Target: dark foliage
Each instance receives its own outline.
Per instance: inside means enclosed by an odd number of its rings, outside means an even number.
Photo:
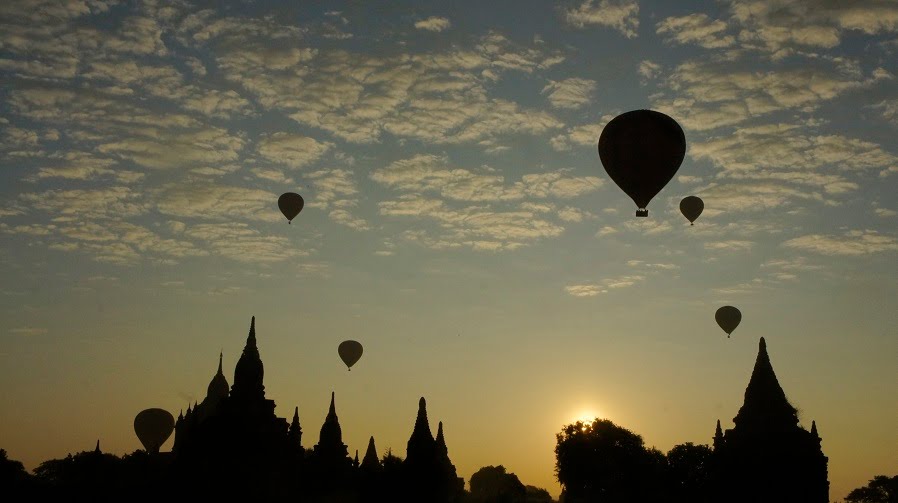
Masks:
[[[866,486],[852,490],[846,498],[847,503],[898,503],[898,476],[889,477],[882,475],[874,477]]]

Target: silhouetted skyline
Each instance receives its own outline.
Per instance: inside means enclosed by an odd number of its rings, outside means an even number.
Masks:
[[[708,418],[731,430],[761,336],[776,350],[777,376],[806,431],[815,419],[824,439],[833,500],[894,467],[895,347],[898,306],[898,178],[897,5],[891,1],[851,2],[596,0],[424,3],[311,2],[156,5],[151,2],[8,0],[0,3],[0,436],[4,450],[28,466],[95,447],[120,455],[141,447],[131,428],[137,412],[156,406],[173,414],[203,401],[219,357],[228,378],[243,354],[246,319],[255,314],[264,334],[265,396],[289,424],[297,405],[305,442],[316,436],[334,391],[347,452],[362,461],[372,434],[379,449],[403,450],[411,419],[389,413],[427,396],[429,416],[444,421],[453,465],[466,480],[480,468],[502,466],[524,483],[560,492],[553,476],[554,432],[579,419],[601,417],[637,432],[663,453],[684,442],[709,443]],[[635,218],[635,204],[607,174],[596,147],[608,121],[632,110],[654,110],[675,119],[685,133],[686,153],[674,177],[650,201],[647,218]],[[714,318],[721,306],[737,306],[743,318],[729,340]],[[344,340],[361,343],[364,355],[348,371],[337,350]],[[288,192],[302,197],[302,208],[289,225],[277,202]],[[702,199],[703,211],[691,227],[679,204],[689,195]]]

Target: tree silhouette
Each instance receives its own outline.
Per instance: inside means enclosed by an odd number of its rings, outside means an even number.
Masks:
[[[675,502],[691,503],[708,501],[708,491],[712,472],[713,450],[708,446],[685,443],[673,447],[667,454],[669,481],[671,485],[670,494],[671,500]]]
[[[889,477],[882,475],[874,477],[866,486],[852,490],[845,499],[849,503],[898,503],[898,476]]]
[[[480,469],[471,476],[470,483],[471,490],[470,495],[472,502],[481,503],[522,503],[526,501],[527,491],[525,487],[514,473],[507,473],[503,465],[497,466],[487,466]]]
[[[565,489],[565,502],[610,502],[657,501],[662,500],[665,463],[664,455],[657,450],[644,448],[642,437],[608,420],[595,419],[592,423],[578,422],[564,426],[557,436],[556,455],[556,476]]]

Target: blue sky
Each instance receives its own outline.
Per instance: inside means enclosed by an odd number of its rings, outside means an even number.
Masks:
[[[0,7],[0,300],[2,435],[12,456],[31,464],[91,445],[96,436],[109,437],[110,450],[124,453],[139,446],[129,427],[134,412],[153,405],[175,411],[202,394],[220,348],[233,369],[251,315],[257,315],[267,388],[284,416],[298,403],[304,424],[317,428],[334,388],[351,448],[362,447],[372,433],[381,447],[402,451],[420,395],[445,419],[450,452],[465,478],[481,466],[503,463],[527,482],[558,491],[552,477],[554,432],[585,414],[606,415],[665,450],[682,441],[708,442],[717,417],[726,424],[738,409],[760,336],[766,336],[779,379],[807,422],[818,420],[836,498],[879,473],[893,472],[895,365],[898,131],[898,4],[893,1],[752,1],[668,2],[601,0],[581,2],[308,2],[299,6],[267,3],[5,2]],[[648,219],[634,218],[635,205],[608,179],[595,151],[603,125],[617,114],[644,107],[675,117],[686,133],[688,153],[676,177],[652,202]],[[343,339],[359,339],[367,351],[351,376],[340,368],[335,346]],[[725,303],[741,307],[744,321],[728,341],[714,323],[713,312]],[[307,206],[289,227],[276,208],[277,196],[287,190],[302,193]],[[678,201],[689,194],[703,197],[706,209],[693,228],[677,211]],[[45,436],[60,405],[70,411],[77,426]]]

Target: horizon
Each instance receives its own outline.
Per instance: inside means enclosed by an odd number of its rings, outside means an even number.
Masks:
[[[0,6],[0,302],[0,447],[31,470],[42,461],[93,448],[122,455],[141,447],[131,425],[138,411],[157,406],[174,414],[201,399],[222,355],[229,385],[254,315],[268,396],[288,421],[296,405],[305,432],[316,435],[332,392],[350,455],[374,436],[380,453],[404,454],[420,396],[427,399],[430,422],[443,421],[450,457],[466,483],[478,468],[498,465],[558,498],[554,446],[562,426],[595,417],[610,419],[664,452],[681,443],[711,444],[717,419],[726,430],[740,408],[761,337],[765,338],[775,373],[806,430],[815,420],[829,464],[830,496],[835,502],[877,475],[895,475],[895,350],[898,339],[898,146],[898,2],[806,3],[785,0],[701,1],[594,0],[372,5],[338,1],[296,6],[201,2],[161,6],[151,2],[13,0]],[[611,118],[636,109],[653,109],[674,118],[685,132],[686,158],[640,219],[633,201],[611,180],[597,153],[598,138]],[[729,339],[715,320],[715,311],[725,305],[737,306],[743,318]],[[277,206],[279,195],[299,192],[306,205],[289,225]],[[359,341],[365,351],[348,373],[336,350],[345,339]],[[705,203],[693,227],[679,211],[679,200],[694,195]]]

